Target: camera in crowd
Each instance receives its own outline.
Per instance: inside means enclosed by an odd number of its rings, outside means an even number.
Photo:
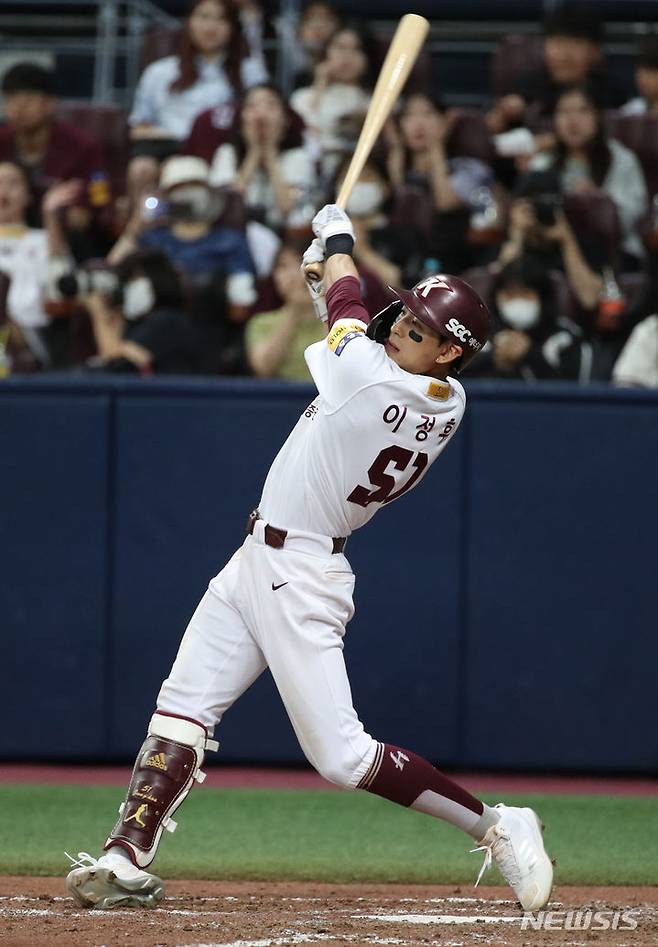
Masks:
[[[223,209],[225,201],[224,196],[219,192],[203,186],[193,185],[186,187],[176,188],[168,197],[160,194],[149,194],[143,200],[142,217],[145,223],[152,224],[166,223],[178,221],[200,222],[211,221],[217,218]]]
[[[56,282],[57,289],[64,299],[73,300],[94,293],[101,293],[108,296],[114,296],[119,290],[120,284],[119,279],[114,268],[109,266],[105,260],[92,260],[75,270],[70,271],[60,276]]]
[[[556,192],[537,193],[530,198],[530,202],[535,214],[538,223],[544,227],[550,227],[556,223],[558,215],[561,211],[563,207],[563,199],[561,194]]]

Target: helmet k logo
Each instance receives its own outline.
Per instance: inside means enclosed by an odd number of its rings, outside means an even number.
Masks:
[[[418,283],[415,289],[423,298],[427,298],[431,290],[439,288],[450,290],[451,288],[441,276],[431,276]]]

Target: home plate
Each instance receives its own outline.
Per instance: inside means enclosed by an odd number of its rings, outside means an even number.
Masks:
[[[522,918],[518,916],[458,915],[439,914],[435,915],[427,914],[396,914],[394,915],[352,915],[353,918],[367,919],[377,921],[417,924],[455,925],[476,924],[520,923]]]

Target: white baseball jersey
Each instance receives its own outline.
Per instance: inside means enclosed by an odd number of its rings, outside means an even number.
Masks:
[[[278,528],[303,530],[333,537],[346,536],[370,520],[376,511],[417,485],[452,437],[465,411],[465,393],[461,384],[451,377],[446,382],[407,372],[390,359],[383,345],[368,339],[364,322],[350,318],[336,321],[326,340],[311,345],[304,355],[320,395],[306,409],[271,465],[258,508],[264,520]]]

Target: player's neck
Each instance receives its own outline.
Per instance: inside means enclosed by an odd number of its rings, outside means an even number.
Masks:
[[[430,376],[431,377],[437,380],[446,381],[448,376],[450,372],[450,365],[446,365],[444,366],[437,366],[436,371],[432,372]]]

